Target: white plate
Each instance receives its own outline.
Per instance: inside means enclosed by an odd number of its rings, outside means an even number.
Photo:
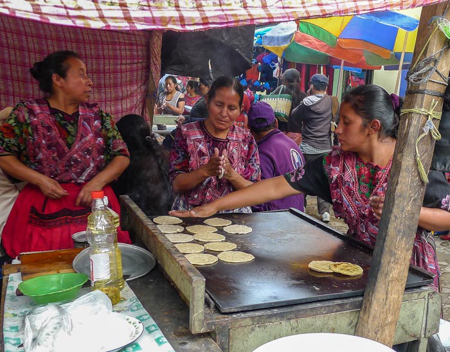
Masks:
[[[281,351],[286,352],[296,352],[300,351],[309,352],[327,352],[331,351],[336,352],[393,352],[392,349],[375,341],[356,336],[333,333],[311,333],[307,334],[301,334],[284,337],[269,342],[254,350],[254,352],[277,352]]]
[[[107,314],[97,314],[91,315],[83,322],[78,321],[74,324],[72,329],[69,334],[62,329],[58,330],[58,335],[54,342],[55,351],[77,352],[81,351],[112,352],[120,351],[121,349],[137,340],[142,334],[144,330],[144,326],[138,319],[114,312]]]
[[[113,352],[118,351],[137,340],[142,334],[144,329],[142,322],[135,318],[124,315],[118,315],[123,319],[125,323],[117,326],[117,331],[120,332],[124,330],[128,331],[128,338],[121,341],[117,341],[111,340],[111,343],[106,345],[106,352]],[[110,331],[111,336],[114,336],[114,331]]]
[[[121,251],[122,256],[123,276],[129,276],[126,281],[130,281],[143,276],[149,272],[156,264],[154,257],[150,252],[140,247],[128,244],[120,243],[118,245]],[[74,269],[79,273],[83,273],[90,276],[89,248],[86,248],[76,256],[72,264]]]

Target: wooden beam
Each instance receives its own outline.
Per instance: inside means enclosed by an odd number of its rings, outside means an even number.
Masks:
[[[415,113],[403,116],[400,123],[398,139],[393,159],[393,164],[389,180],[384,208],[365,295],[355,335],[366,337],[389,346],[393,344],[400,307],[407,277],[409,264],[419,216],[424,194],[425,185],[420,179],[415,158],[415,144],[418,137],[422,132],[422,128],[426,120],[424,115]],[[446,2],[436,5],[424,7],[422,11],[415,49],[413,63],[417,60],[420,53],[435,27],[430,25],[433,16],[442,16],[447,5]],[[443,99],[439,97],[415,93],[417,94],[407,94],[403,109],[420,108],[429,110],[433,100],[440,102],[435,111],[441,112]],[[425,169],[428,173],[434,147],[434,140],[428,136],[421,140],[419,151]],[[431,39],[420,60],[437,52],[446,45],[446,39],[442,32],[438,31]],[[429,90],[444,93],[446,86],[429,81],[421,84],[409,84],[408,90]],[[448,77],[450,62],[450,54],[447,48],[443,54],[438,65],[438,69],[444,76]],[[443,81],[438,74],[434,73],[431,79]],[[439,121],[434,120],[435,126],[439,126]],[[445,16],[450,19],[450,11]]]

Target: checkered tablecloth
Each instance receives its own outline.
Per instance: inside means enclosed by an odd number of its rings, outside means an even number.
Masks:
[[[121,302],[114,306],[114,311],[133,317],[141,321],[144,326],[144,331],[140,338],[130,345],[120,350],[120,352],[174,352],[173,348],[163,335],[158,326],[143,306],[132,290],[131,290],[127,284],[121,292]],[[21,280],[21,273],[9,274],[9,276],[5,299],[4,320],[3,324],[4,344],[4,352],[15,352],[24,351],[23,347],[19,347],[23,342],[23,328],[24,318],[28,311],[37,306],[28,296],[16,296],[16,290]],[[90,288],[83,288],[80,292],[79,296],[90,292]]]

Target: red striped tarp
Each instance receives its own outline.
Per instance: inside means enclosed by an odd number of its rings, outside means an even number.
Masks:
[[[0,46],[0,110],[7,106],[13,106],[20,100],[42,97],[43,93],[39,91],[38,83],[31,75],[29,70],[35,62],[43,60],[49,53],[60,50],[72,50],[78,53],[87,66],[88,74],[94,83],[93,95],[89,101],[97,103],[103,110],[112,114],[117,119],[126,114],[134,113],[143,116],[148,116],[145,106],[145,101],[149,80],[149,71],[153,74],[157,84],[160,73],[160,63],[161,31],[103,31],[86,28],[67,27],[0,15],[0,31],[1,35]],[[151,47],[154,51],[152,55]]]
[[[424,6],[446,1],[443,0],[282,0],[104,0],[0,0],[0,14],[36,20],[41,22],[78,27],[122,30],[163,29],[186,31],[278,22],[309,18],[358,14],[377,11],[398,10]]]

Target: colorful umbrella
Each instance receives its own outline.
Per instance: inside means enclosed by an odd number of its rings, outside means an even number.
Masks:
[[[299,21],[299,31],[309,36],[315,37],[332,48],[346,50],[363,50],[363,55],[367,64],[375,66],[398,64],[404,50],[404,62],[411,62],[415,44],[421,9],[414,9],[395,12],[389,11],[350,16],[321,18]],[[324,52],[316,43],[308,47]]]

